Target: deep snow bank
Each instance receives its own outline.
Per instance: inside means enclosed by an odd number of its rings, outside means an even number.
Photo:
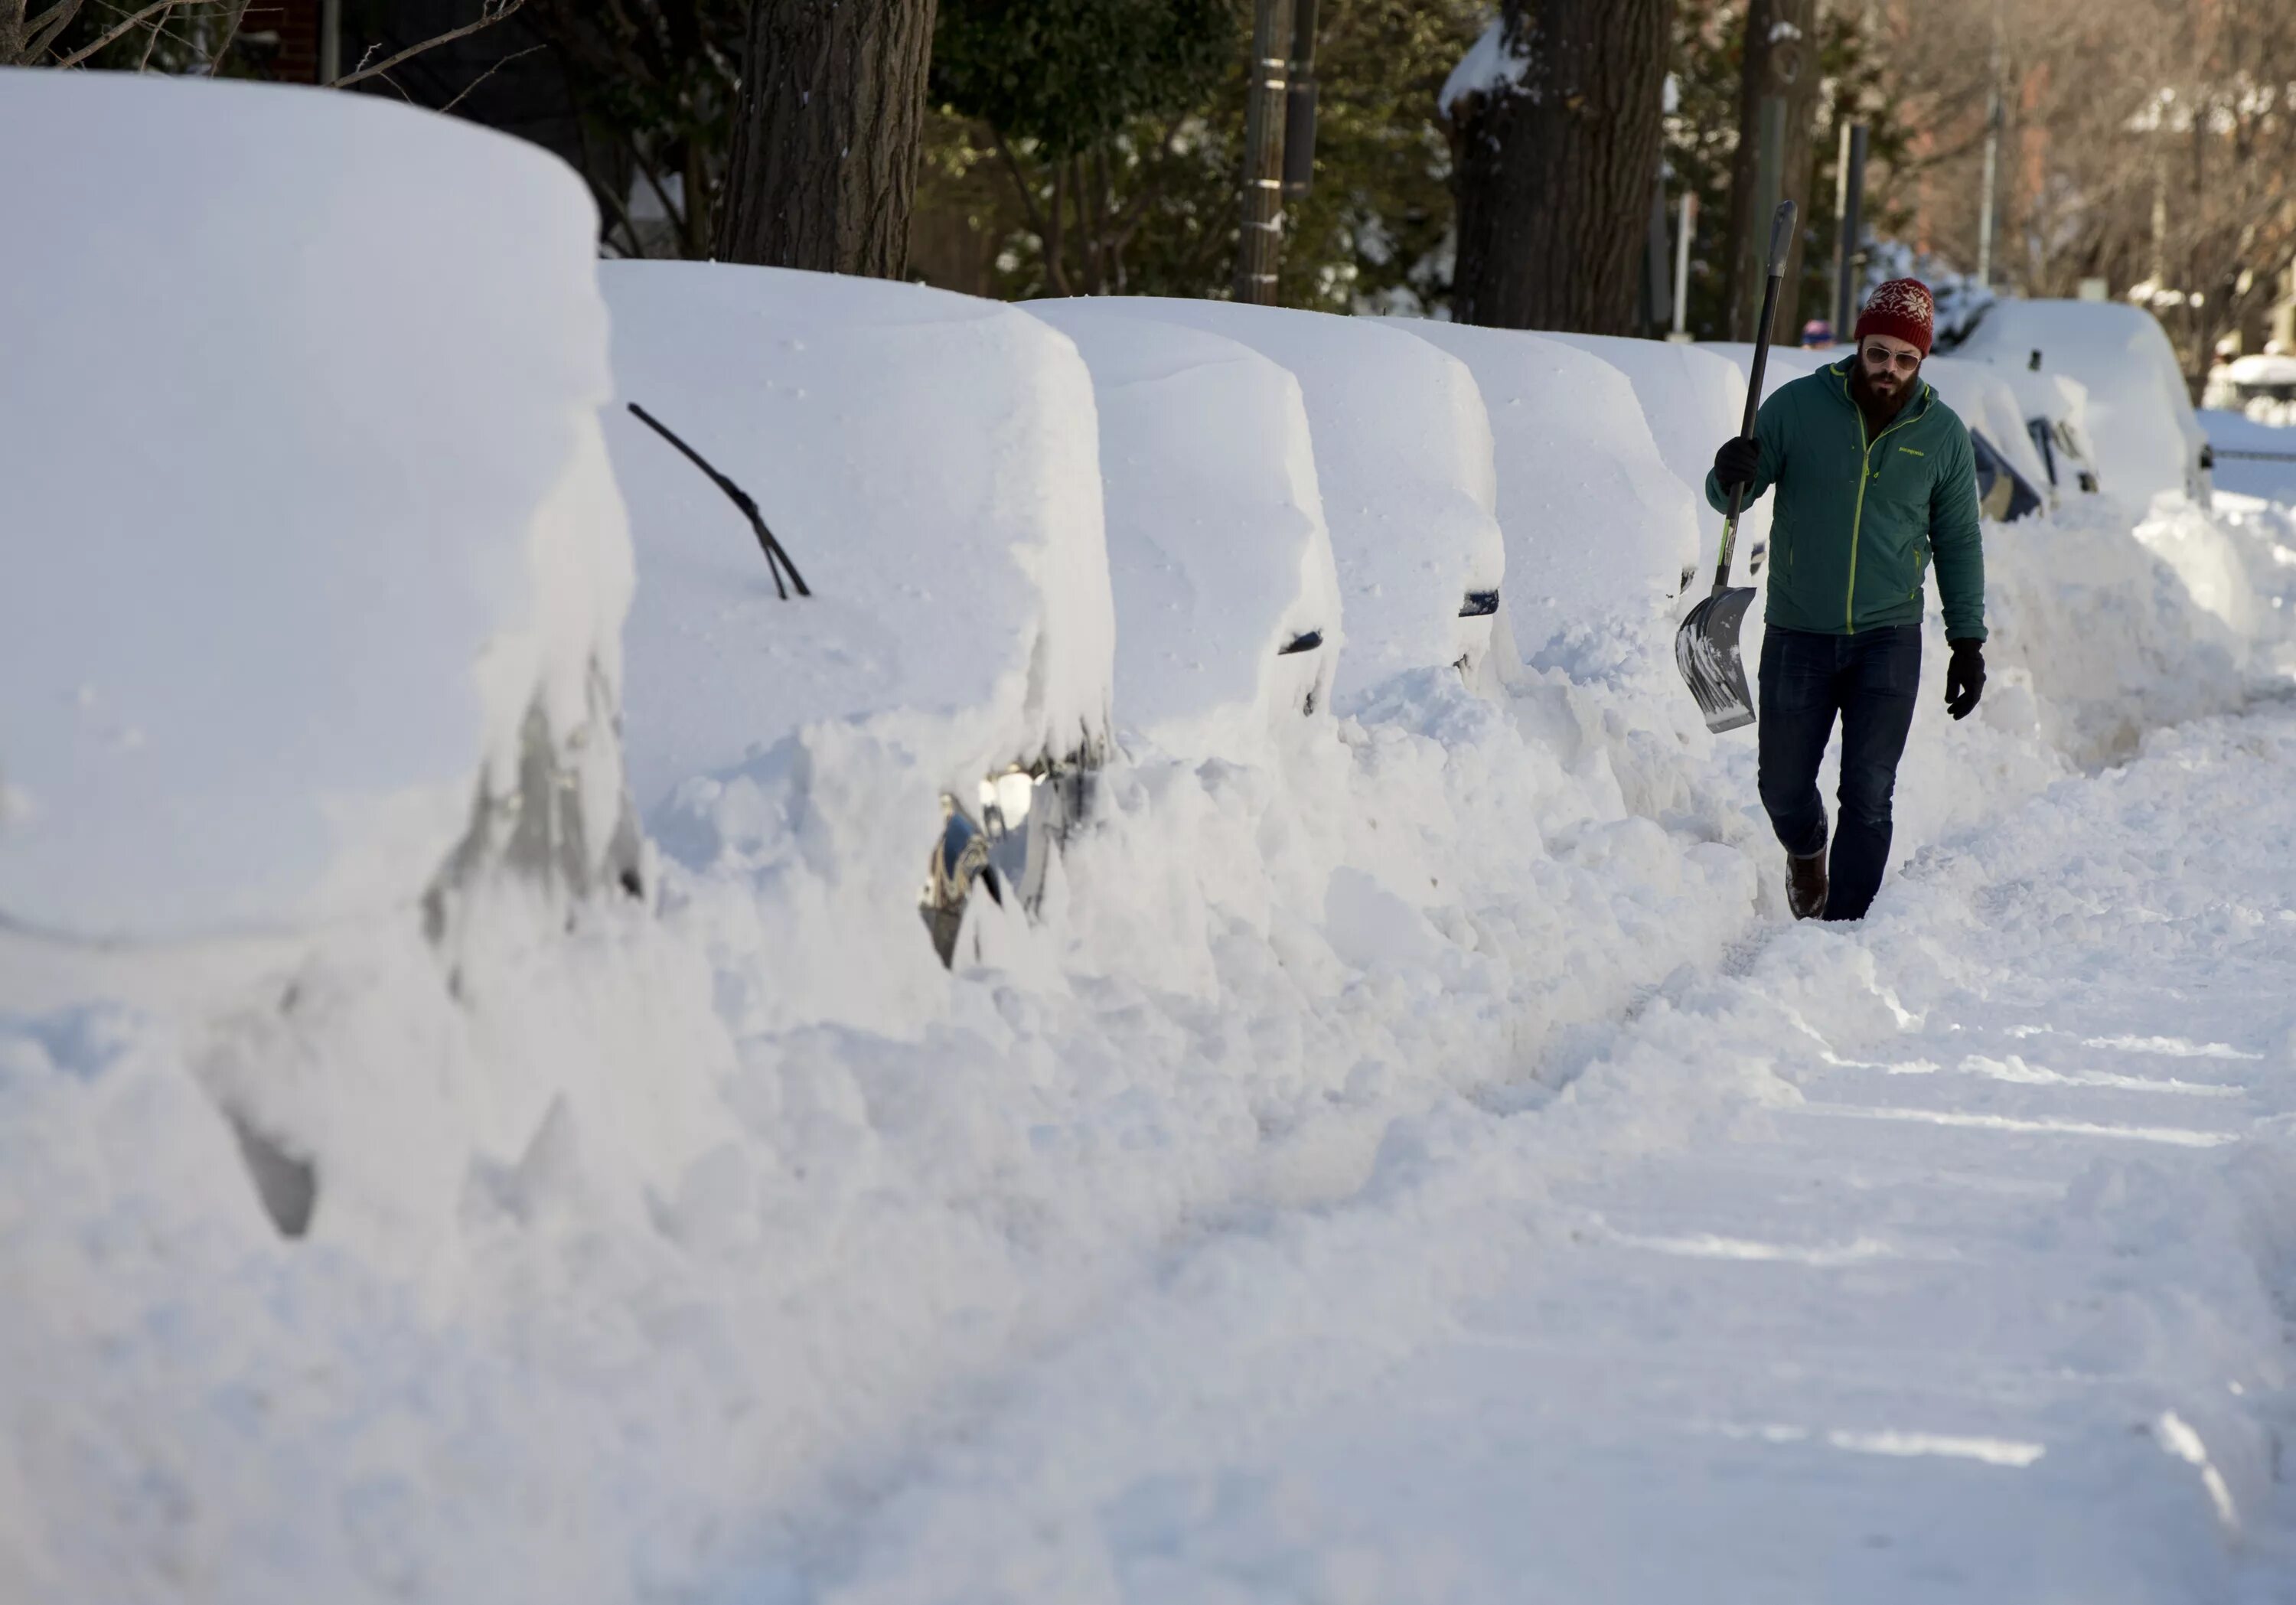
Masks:
[[[0,474],[8,503],[0,536],[0,921],[74,938],[131,940],[305,927],[412,905],[468,837],[505,832],[522,763],[562,769],[572,792],[541,852],[581,884],[598,875],[622,812],[615,728],[628,552],[594,410],[606,390],[603,312],[585,256],[595,216],[581,183],[532,145],[381,102],[106,74],[0,74],[0,143],[19,155],[0,176],[16,259],[0,286]]]

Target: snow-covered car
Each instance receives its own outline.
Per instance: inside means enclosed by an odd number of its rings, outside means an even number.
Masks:
[[[2051,482],[2047,467],[2020,399],[2001,372],[1990,365],[1949,356],[1932,356],[1923,364],[1922,373],[1970,430],[1976,463],[1980,505],[1987,517],[2005,523],[2046,510]]]
[[[607,433],[636,553],[638,586],[627,628],[627,740],[636,799],[670,852],[700,862],[734,860],[824,879],[842,917],[876,932],[885,952],[918,905],[916,866],[930,841],[923,912],[944,963],[954,955],[972,884],[1032,904],[1056,840],[1086,801],[1086,778],[1108,749],[1113,630],[1091,379],[1070,342],[1033,317],[996,303],[887,281],[729,265],[630,261],[600,266],[611,320],[615,401]]]
[[[1710,572],[1725,517],[1705,502],[1704,485],[1718,446],[1742,428],[1746,387],[1745,372],[1710,348],[1685,343],[1620,337],[1550,332],[1541,337],[1582,349],[1600,357],[1627,378],[1642,406],[1645,423],[1668,469],[1690,493],[1698,514],[1698,553],[1678,576],[1679,588],[1702,596],[1706,588],[1698,577]],[[1761,550],[1767,544],[1772,512],[1767,497],[1746,512],[1742,520],[1742,552]]]
[[[631,591],[631,560],[598,414],[611,389],[592,201],[577,176],[537,147],[375,97],[110,73],[0,73],[0,192],[13,259],[0,285],[0,1020],[99,1021],[121,1041],[164,1042],[132,1096],[170,1098],[169,1185],[216,1153],[196,1109],[213,1107],[274,1228],[373,1244],[412,1221],[450,1217],[475,1153],[529,1138],[553,1099],[519,1052],[552,1060],[603,1167],[677,1099],[586,1074],[586,1045],[505,1002],[529,952],[581,923],[613,930],[646,887],[619,742],[619,629]]]
[[[422,903],[436,929],[472,880],[513,864],[571,894],[636,872],[614,717],[629,561],[595,409],[606,392],[603,312],[590,273],[589,204],[574,176],[535,149],[374,101],[217,86],[202,95],[103,74],[11,73],[0,114],[45,151],[0,184],[20,259],[0,285],[0,454],[8,583],[0,585],[0,923],[78,940],[151,941],[311,929]],[[283,204],[315,161],[360,199],[355,207]],[[168,293],[151,294],[151,265],[164,262]]]
[[[1310,430],[1299,383],[1289,372],[1242,343],[1139,314],[1119,299],[1034,301],[1026,309],[1073,340],[1091,372],[1097,407],[1110,566],[1116,612],[1115,704],[1119,721],[1172,753],[1250,762],[1270,740],[1327,708],[1343,640],[1339,580],[1318,488]]]
[[[1219,302],[1137,298],[1109,302],[1136,315],[1203,331],[1245,344],[1290,371],[1300,383],[1312,434],[1315,466],[1337,566],[1347,642],[1333,688],[1335,708],[1345,713],[1395,674],[1453,665],[1473,684],[1488,659],[1505,565],[1505,547],[1497,520],[1490,424],[1472,374],[1457,359],[1381,320]]]
[[[1988,368],[2009,389],[2025,422],[2025,432],[2040,463],[2054,503],[2061,503],[2067,495],[2095,495],[2100,488],[2087,429],[2087,389],[2067,374],[2039,372],[2033,368],[1987,364]]]
[[[1394,323],[1465,362],[1481,393],[1493,432],[1497,473],[1497,516],[1505,538],[1510,587],[1505,612],[1516,648],[1529,663],[1565,667],[1577,677],[1599,677],[1659,647],[1671,674],[1670,602],[1699,553],[1698,503],[1660,456],[1634,387],[1618,368],[1588,350],[1533,333],[1413,319]]]
[[[2209,448],[2173,348],[2152,314],[2137,307],[2108,301],[2003,299],[1990,307],[1954,354],[1956,357],[2038,374],[2066,374],[2085,387],[2093,463],[2104,493],[2120,497],[2140,516],[2158,494],[2177,493],[2205,505],[2210,488]]]
[[[2224,366],[2224,381],[2232,390],[2232,406],[2235,411],[2251,402],[2262,400],[2284,404],[2296,402],[2296,357],[2271,351],[2241,356]]]

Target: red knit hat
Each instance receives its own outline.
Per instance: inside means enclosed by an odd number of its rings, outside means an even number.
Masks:
[[[1856,322],[1854,338],[1861,341],[1870,334],[1881,334],[1906,341],[1916,347],[1924,357],[1929,354],[1932,341],[1934,306],[1931,292],[1923,283],[1909,277],[1882,283],[1874,291]]]

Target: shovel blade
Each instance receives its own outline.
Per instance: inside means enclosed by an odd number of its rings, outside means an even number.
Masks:
[[[1731,588],[1715,594],[1696,605],[1679,626],[1676,641],[1677,665],[1698,703],[1709,730],[1718,734],[1755,723],[1755,713],[1742,659],[1740,639],[1743,618],[1756,594],[1751,588]]]

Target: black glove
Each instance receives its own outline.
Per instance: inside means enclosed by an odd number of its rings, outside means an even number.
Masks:
[[[1740,436],[1730,438],[1717,452],[1714,462],[1714,472],[1720,489],[1726,495],[1736,486],[1742,484],[1751,486],[1759,462],[1759,446],[1757,440]]]
[[[1949,643],[1951,656],[1946,681],[1946,703],[1951,717],[1957,721],[1964,717],[1978,705],[1986,680],[1980,641],[1965,639]]]

